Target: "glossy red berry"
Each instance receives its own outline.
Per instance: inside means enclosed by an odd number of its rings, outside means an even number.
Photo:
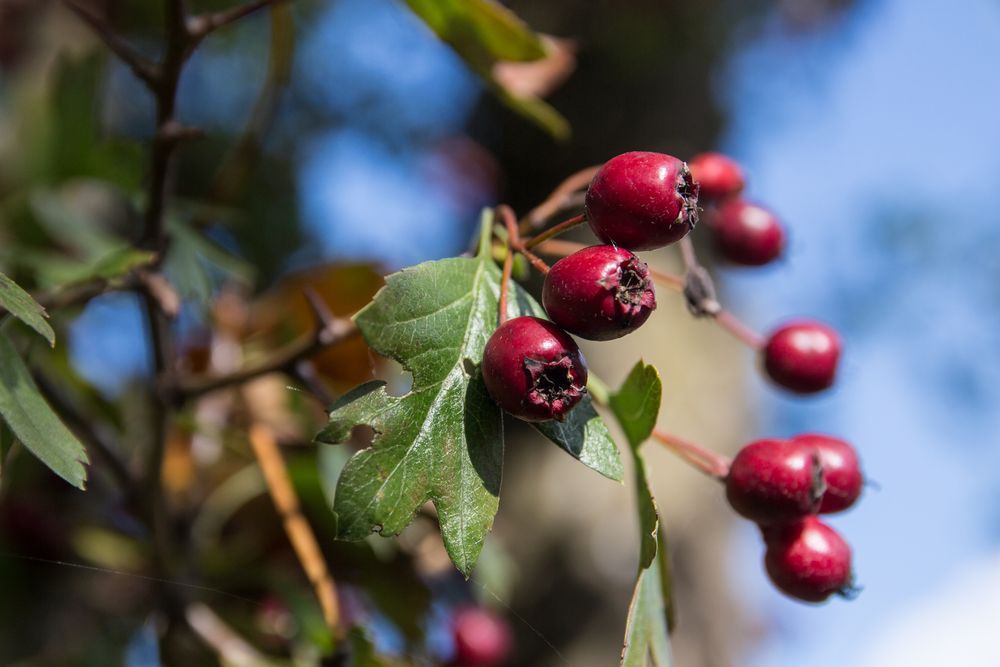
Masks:
[[[458,667],[490,667],[501,664],[509,655],[512,647],[512,638],[509,628],[503,619],[484,609],[472,607],[457,611],[452,620],[452,630],[455,649],[454,664]]]
[[[750,266],[759,266],[767,264],[781,255],[785,242],[785,234],[781,223],[773,213],[764,208],[741,199],[733,199],[723,205],[708,218],[717,250],[726,260],[738,264]]]
[[[700,187],[699,198],[705,203],[719,202],[739,194],[745,186],[745,180],[742,168],[736,161],[723,154],[715,152],[706,152],[696,156],[689,161],[689,165],[693,179]]]
[[[655,293],[646,263],[627,250],[611,246],[592,246],[579,251],[556,262],[546,276],[542,293],[542,301],[548,316],[557,324],[571,333],[589,340],[609,340],[621,337],[635,330],[645,322],[656,307]]]
[[[825,488],[819,510],[820,513],[833,513],[842,511],[852,506],[861,494],[864,484],[864,479],[855,449],[848,443],[840,439],[820,434],[802,434],[794,437],[793,441],[815,449],[819,454]]]
[[[528,316],[522,316],[507,321],[499,326],[485,345],[482,372],[487,389],[493,399],[507,412],[526,421],[562,420],[585,394],[588,374],[585,361],[576,343],[567,333],[551,322]]]
[[[650,250],[676,242],[693,229],[698,220],[698,189],[686,164],[673,156],[651,152],[630,152],[616,156],[603,165],[592,180],[586,196],[586,215],[592,230],[603,242],[633,250]]]
[[[795,441],[772,439],[754,441],[743,447],[734,458],[725,481],[728,501],[737,513],[762,525],[797,520],[816,512],[819,507],[823,491],[819,454],[814,448]]]
[[[855,592],[852,585],[851,549],[844,539],[833,529],[814,517],[808,517],[798,522],[763,529],[766,544],[765,565],[768,575],[777,588],[789,596],[808,602],[822,602],[834,594],[849,596]]]
[[[775,383],[794,392],[804,394],[815,393],[829,388],[834,382],[841,350],[840,338],[833,329],[821,323],[810,321],[798,321],[783,326],[774,331],[767,340],[763,352],[764,367],[767,374]]]

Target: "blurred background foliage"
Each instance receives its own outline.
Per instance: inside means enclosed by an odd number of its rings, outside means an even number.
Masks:
[[[939,211],[972,218],[956,201],[989,202],[976,186],[996,165],[963,160],[976,152],[976,135],[962,135],[956,107],[972,128],[988,127],[996,98],[989,73],[955,74],[979,60],[959,47],[987,44],[996,15],[974,1],[957,13],[940,3],[809,1],[699,2],[558,0],[508,3],[541,37],[536,43],[451,36],[436,11],[467,3],[388,0],[298,0],[211,34],[188,63],[177,95],[180,120],[205,132],[179,148],[169,177],[167,278],[180,297],[174,329],[179,370],[193,374],[226,372],[261,359],[314,326],[303,292],[310,287],[338,314],[349,315],[370,299],[389,270],[467,250],[481,207],[504,200],[523,213],[569,173],[628,149],[663,150],[683,157],[722,144],[752,169],[751,191],[791,218],[794,263],[762,278],[733,277],[726,293],[765,324],[786,312],[830,313],[880,377],[910,378],[891,350],[908,349],[911,385],[943,388],[950,400],[893,384],[845,383],[856,402],[836,397],[815,410],[782,400],[770,409],[748,399],[747,360],[729,341],[667,300],[634,342],[587,356],[606,379],[620,381],[639,349],[664,372],[666,417],[675,429],[731,449],[761,428],[824,428],[862,437],[861,450],[884,435],[861,402],[877,403],[893,425],[929,405],[967,409],[964,439],[989,441],[989,422],[977,418],[992,395],[996,347],[991,328],[971,324],[995,298],[995,258],[982,257],[991,219],[943,239]],[[504,492],[496,533],[471,584],[452,571],[430,518],[421,519],[399,539],[346,544],[330,540],[329,494],[344,452],[310,445],[325,413],[302,379],[275,375],[186,404],[170,425],[163,476],[180,556],[170,582],[157,581],[152,535],[102,459],[93,455],[86,495],[64,484],[2,434],[0,451],[0,664],[29,665],[145,665],[158,652],[167,665],[219,664],[219,651],[204,637],[224,626],[246,639],[260,664],[285,664],[333,654],[318,607],[283,532],[245,439],[250,423],[265,423],[279,435],[300,500],[341,590],[345,614],[363,624],[380,653],[420,664],[445,663],[453,652],[446,626],[452,609],[475,601],[507,615],[516,637],[515,665],[608,665],[616,660],[638,547],[626,490],[602,487],[511,424]],[[35,294],[129,275],[151,259],[133,246],[141,231],[154,108],[146,89],[63,4],[48,0],[0,0],[0,269]],[[857,630],[910,595],[889,558],[871,558],[891,509],[875,500],[869,522],[853,521],[878,586],[845,611],[788,610],[756,590],[755,554],[735,540],[718,489],[651,454],[671,542],[680,617],[674,649],[678,665],[792,664],[810,640],[833,656],[838,639],[816,639],[820,622]],[[16,327],[10,332],[51,401],[68,404],[135,469],[151,448],[152,374],[148,337],[137,298],[125,290],[50,311],[59,342],[51,351]],[[162,1],[93,0],[86,3],[143,54],[160,55],[164,9]],[[958,353],[922,356],[923,344],[955,348],[952,338],[913,314],[926,305],[909,283],[936,265],[963,277],[961,295],[935,293],[942,320],[960,323],[976,345]],[[373,375],[400,382],[397,371],[355,341],[315,355],[312,365],[331,396]],[[907,61],[932,34],[956,48],[923,65],[945,92],[908,96]],[[917,432],[948,433],[929,411],[929,422],[905,431],[926,472],[945,461]],[[184,600],[195,613],[189,624],[164,624],[163,600]],[[920,563],[960,568],[966,556],[926,548]],[[952,544],[990,544],[989,538],[959,521]],[[928,162],[953,166],[954,179],[919,180]],[[885,447],[873,455],[884,481],[895,481]],[[846,241],[822,235],[849,218],[856,223]],[[964,507],[996,490],[995,476],[982,480]],[[229,2],[190,0],[191,11],[224,10]],[[890,149],[898,154],[899,180],[886,175]],[[837,60],[860,63],[837,83]],[[536,56],[539,43],[548,57],[540,62],[497,62]],[[427,23],[456,42],[457,52],[435,37]],[[898,487],[921,507],[919,489]],[[867,47],[865,26],[883,31]],[[886,308],[889,292],[909,307]],[[734,595],[729,566],[742,574]],[[762,652],[746,648],[766,635]],[[941,146],[924,136],[948,135]]]

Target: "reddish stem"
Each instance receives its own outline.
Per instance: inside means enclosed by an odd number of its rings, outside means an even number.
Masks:
[[[653,436],[673,452],[690,464],[708,475],[718,479],[724,479],[728,474],[731,462],[727,457],[718,454],[680,437],[656,428],[653,432]]]
[[[572,195],[581,189],[587,187],[601,166],[597,165],[582,170],[571,175],[558,185],[544,201],[533,209],[521,220],[520,231],[526,233],[541,226],[546,220],[567,205]]]
[[[581,213],[541,232],[524,243],[526,248],[532,248],[548,239],[563,233],[586,222],[586,215]]]
[[[753,331],[729,311],[723,309],[715,314],[714,319],[718,324],[752,349],[759,350],[763,348],[765,344],[765,339]]]
[[[508,206],[503,204],[497,207],[496,211],[504,223],[508,233],[508,240],[509,246],[524,256],[532,265],[537,270],[544,275],[548,273],[550,268],[546,263],[525,247],[523,243],[520,239],[516,217],[512,209]]]
[[[508,320],[508,302],[509,284],[511,277],[514,251],[508,242],[506,255],[504,259],[501,281],[499,300],[499,323],[502,324]]]

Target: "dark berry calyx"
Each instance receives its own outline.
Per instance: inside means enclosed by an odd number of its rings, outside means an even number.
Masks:
[[[542,301],[548,315],[556,323],[571,333],[590,340],[612,340],[632,332],[644,323],[656,307],[655,293],[646,263],[624,248],[606,245],[585,248],[556,262],[546,277],[543,287]]]
[[[627,324],[648,310],[655,308],[655,294],[650,290],[651,283],[647,264],[638,258],[634,256],[623,260],[619,265],[615,274],[601,281],[602,286],[613,291],[614,297],[623,320]]]
[[[678,217],[678,221],[687,225],[689,231],[693,230],[699,221],[699,208],[698,203],[700,191],[700,185],[693,178],[691,170],[686,163],[682,163],[679,177],[677,181],[676,190],[678,196],[681,200],[681,210]]]
[[[482,373],[487,390],[495,402],[508,413],[523,420],[535,422],[564,419],[566,415],[584,397],[588,376],[586,363],[575,341],[567,333],[551,322],[530,316],[521,316],[502,323],[487,341],[484,351]]]
[[[564,354],[554,361],[531,358],[525,358],[524,367],[530,382],[530,388],[527,399],[531,404],[552,414],[556,420],[563,420],[568,412],[582,397],[586,392],[586,386],[579,384],[574,373],[575,367],[570,355]]]

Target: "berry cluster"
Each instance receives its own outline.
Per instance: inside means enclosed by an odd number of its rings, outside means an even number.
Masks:
[[[855,449],[843,440],[820,434],[803,434],[787,440],[767,439],[752,442],[741,449],[731,463],[725,482],[727,499],[735,512],[759,524],[766,546],[765,567],[772,581],[780,590],[793,597],[810,602],[821,602],[834,593],[848,595],[853,591],[850,547],[838,533],[818,519],[816,515],[840,512],[852,506],[861,493],[864,481]]]
[[[836,331],[818,322],[801,320],[784,324],[761,340],[721,309],[686,237],[694,229],[702,212],[721,256],[734,263],[750,266],[766,265],[781,254],[786,234],[773,213],[740,197],[746,183],[740,165],[724,155],[709,152],[695,157],[689,166],[673,156],[649,152],[629,152],[611,159],[594,172],[586,193],[584,214],[557,225],[523,244],[515,224],[508,219],[508,246],[523,253],[545,276],[541,299],[550,321],[526,316],[506,320],[506,299],[501,293],[501,323],[486,345],[482,369],[489,395],[508,413],[527,421],[563,420],[585,395],[588,374],[585,360],[571,335],[603,342],[625,336],[643,325],[657,305],[653,281],[667,274],[656,274],[633,252],[661,248],[681,240],[689,275],[667,281],[674,288],[682,287],[696,315],[710,315],[760,352],[763,370],[774,383],[794,393],[813,394],[833,386],[842,347]],[[694,465],[725,482],[728,501],[739,514],[760,524],[767,547],[766,570],[777,587],[790,596],[814,603],[852,590],[851,551],[843,539],[815,515],[841,511],[855,503],[863,483],[856,453],[847,442],[823,435],[802,435],[786,440],[761,440],[745,446],[731,462],[696,446],[654,431],[654,435]],[[604,245],[574,249],[549,268],[528,249],[585,220]],[[510,264],[505,265],[504,291]]]

